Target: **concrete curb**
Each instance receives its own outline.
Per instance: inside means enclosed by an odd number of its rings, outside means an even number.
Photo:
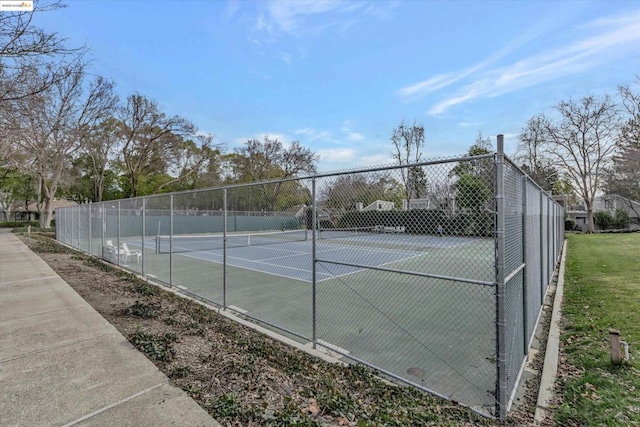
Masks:
[[[554,395],[554,388],[558,365],[560,332],[561,308],[563,297],[564,278],[567,244],[566,239],[563,245],[563,247],[558,274],[556,289],[551,318],[543,368],[534,418],[535,423],[539,426],[551,413],[548,408],[552,402]]]

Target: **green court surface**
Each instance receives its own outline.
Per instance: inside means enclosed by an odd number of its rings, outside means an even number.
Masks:
[[[493,286],[369,269],[359,269],[346,273],[333,263],[318,262],[315,268],[326,277],[316,284],[316,338],[326,345],[451,398],[479,408],[492,406],[495,383],[495,294]],[[307,338],[299,341],[310,341],[313,334],[313,285],[310,281],[228,265],[226,284],[226,306],[236,311]],[[493,240],[476,239],[463,245],[429,249],[416,255],[385,264],[385,268],[492,282],[494,278]],[[223,301],[223,267],[221,263],[194,257],[192,253],[173,254],[172,285],[222,305]],[[144,252],[144,274],[169,284],[169,254],[156,254],[148,242]],[[125,266],[139,273],[141,266],[133,261]],[[356,251],[356,247],[347,245],[349,251]]]

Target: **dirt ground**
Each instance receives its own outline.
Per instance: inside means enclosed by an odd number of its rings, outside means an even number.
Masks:
[[[272,339],[254,330],[239,324],[193,301],[183,298],[103,262],[64,248],[49,237],[34,235],[21,238],[91,305],[181,388],[222,424],[230,426],[285,425],[493,425],[494,421],[480,416],[466,408],[408,387],[395,386],[383,381],[367,368],[327,363]],[[537,386],[535,377],[525,398],[511,414],[507,425],[532,425]]]

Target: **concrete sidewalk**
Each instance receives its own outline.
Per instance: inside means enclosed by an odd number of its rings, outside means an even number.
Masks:
[[[86,302],[43,261],[7,229],[0,229],[0,426],[67,426],[71,425],[120,426],[218,426],[220,425],[181,390],[169,384],[169,379]]]

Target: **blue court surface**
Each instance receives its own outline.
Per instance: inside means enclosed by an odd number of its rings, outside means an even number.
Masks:
[[[451,248],[471,243],[475,239],[459,237],[443,237],[419,235],[389,234],[369,234],[358,236],[320,238],[316,239],[316,258],[320,261],[335,262],[345,264],[355,264],[367,267],[378,267],[427,256],[430,250]],[[312,239],[301,241],[290,241],[249,246],[228,247],[226,251],[227,265],[254,271],[308,282],[312,282]],[[195,249],[187,245],[181,247],[178,241],[174,245],[174,256],[187,257],[222,264],[224,257],[223,248],[205,249]],[[362,271],[362,267],[343,265],[334,265],[331,269],[331,273],[318,269],[316,273],[317,282],[347,275]]]

